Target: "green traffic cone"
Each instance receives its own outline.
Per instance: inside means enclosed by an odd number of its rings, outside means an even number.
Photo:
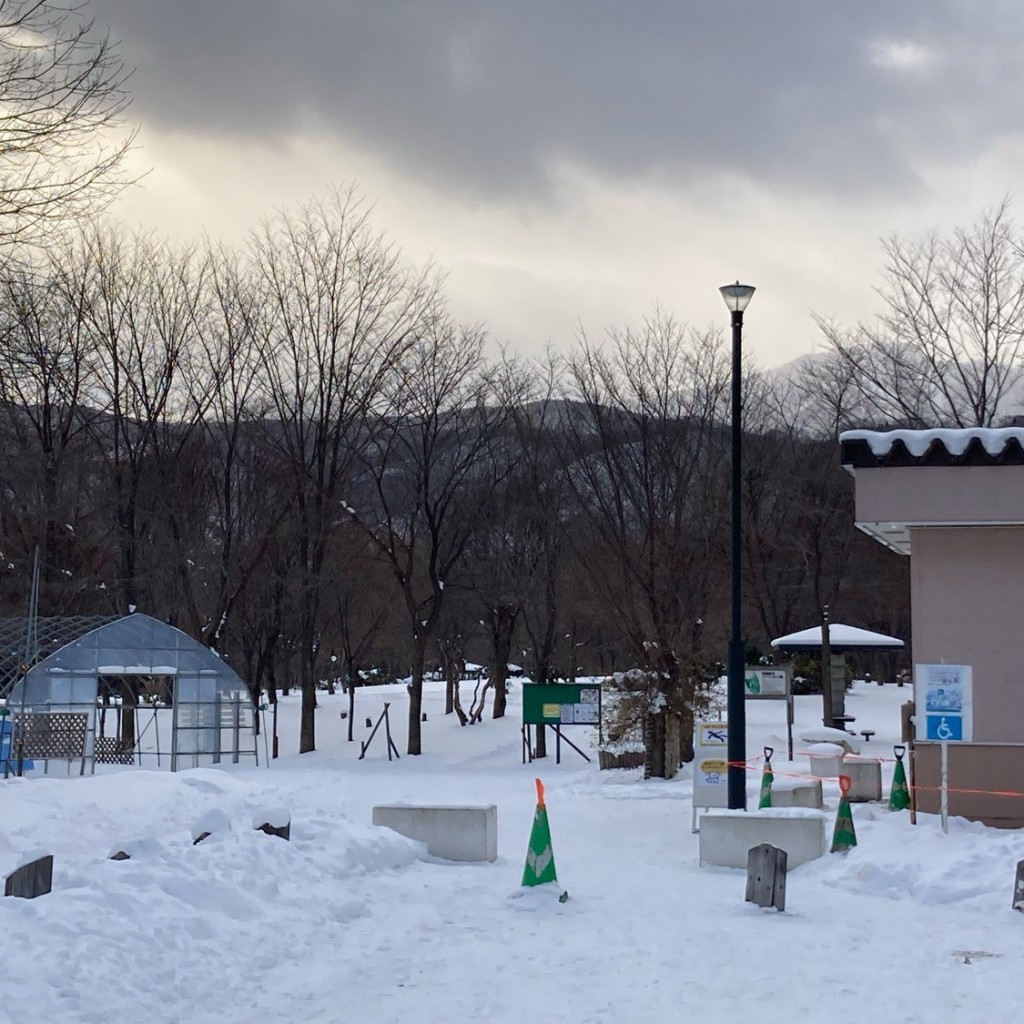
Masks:
[[[759,800],[758,809],[772,808],[772,795],[773,773],[770,759],[773,752],[771,748],[765,747],[765,764],[762,776]]]
[[[897,761],[892,781],[889,803],[890,810],[898,811],[908,808],[911,802],[905,769],[901,755],[897,753]]]
[[[838,807],[831,848],[831,853],[846,852],[857,845],[857,842],[850,803],[847,795],[851,785],[851,779],[847,776],[840,776],[841,799]]]
[[[540,779],[536,779],[537,797],[537,804],[525,863],[522,886],[535,886],[557,881],[556,871],[546,807],[544,800],[544,788]]]

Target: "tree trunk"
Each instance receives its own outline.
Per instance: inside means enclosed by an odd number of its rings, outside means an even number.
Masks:
[[[348,725],[347,736],[348,742],[353,742],[354,738],[355,696],[355,689],[354,676],[349,674],[347,683],[348,693]]]
[[[409,713],[407,754],[415,756],[422,754],[421,728],[423,681],[425,654],[425,639],[417,638],[413,645],[413,660],[411,676],[409,687]]]
[[[542,724],[537,726],[536,731],[536,741],[534,755],[536,759],[547,757],[546,740],[546,726]]]
[[[644,773],[644,778],[666,778],[665,749],[665,714],[661,712],[652,712],[647,715],[644,725],[645,754]]]
[[[520,609],[518,605],[509,604],[488,607],[489,630],[491,643],[491,661],[489,680],[494,692],[493,712],[492,717],[496,719],[504,716],[507,703],[507,685],[508,663],[511,652],[513,636]]]
[[[461,705],[460,688],[460,683],[457,679],[454,684],[453,697],[453,709],[459,720],[461,726],[465,726],[468,722],[468,717]]]
[[[299,753],[305,753],[315,750],[315,726],[316,688],[314,679],[308,677],[301,680],[301,699],[300,736]]]
[[[507,704],[507,672],[503,671],[491,681],[494,688],[494,697],[492,718],[497,719],[505,716]]]

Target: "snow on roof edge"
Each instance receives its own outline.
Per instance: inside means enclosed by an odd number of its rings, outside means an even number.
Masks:
[[[839,436],[840,442],[861,440],[866,441],[875,457],[885,457],[897,441],[901,441],[914,458],[923,457],[932,443],[938,440],[951,455],[961,456],[972,441],[979,440],[989,455],[999,456],[1011,440],[1016,440],[1024,449],[1024,427],[989,428],[968,428],[940,428],[923,430],[903,429],[880,431],[859,429],[843,431]]]

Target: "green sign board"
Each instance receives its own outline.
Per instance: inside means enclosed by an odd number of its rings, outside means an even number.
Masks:
[[[523,702],[523,722],[527,725],[564,725],[584,724],[597,725],[600,719],[601,699],[601,688],[599,684],[589,683],[570,683],[536,684],[529,683],[522,686]]]

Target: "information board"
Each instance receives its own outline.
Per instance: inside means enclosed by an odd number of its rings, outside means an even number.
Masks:
[[[551,725],[564,726],[580,724],[596,725],[600,722],[601,699],[601,686],[589,681],[585,683],[524,684],[522,688],[523,700],[523,723],[527,725]]]
[[[699,721],[695,723],[694,746],[694,774],[692,802],[695,814],[697,807],[714,808],[728,806],[728,753],[728,724],[724,721]]]
[[[772,667],[746,667],[744,674],[744,689],[746,698],[761,699],[786,699],[790,694],[789,673],[786,668]]]
[[[920,664],[915,666],[915,723],[917,740],[945,743],[971,741],[973,734],[973,702],[972,667],[968,665],[950,665]]]

